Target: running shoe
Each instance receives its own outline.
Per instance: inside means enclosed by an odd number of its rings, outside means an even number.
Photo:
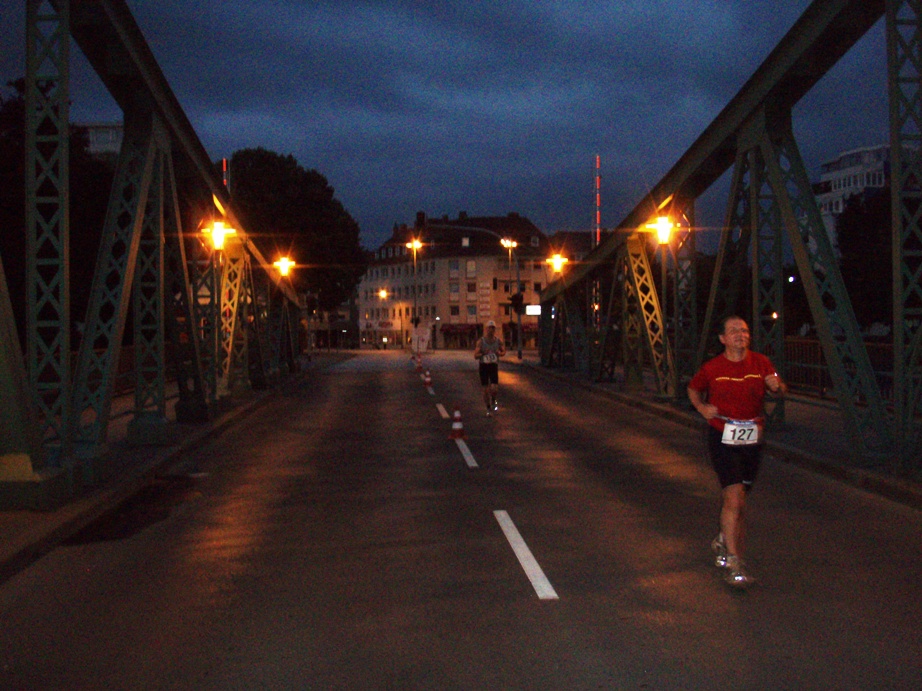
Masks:
[[[717,537],[712,541],[711,548],[715,555],[715,565],[719,568],[727,568],[727,551],[725,542],[722,533],[719,533]]]
[[[733,556],[727,556],[727,573],[724,578],[725,582],[732,587],[743,589],[747,588],[755,583],[755,579],[745,570],[743,562],[739,557]]]

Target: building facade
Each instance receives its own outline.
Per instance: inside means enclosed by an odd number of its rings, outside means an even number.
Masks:
[[[828,236],[834,247],[838,247],[835,229],[836,217],[843,211],[846,200],[853,195],[860,194],[871,188],[881,188],[889,184],[890,172],[890,145],[871,146],[844,152],[836,158],[821,165],[820,182],[814,185],[814,192]]]
[[[519,336],[518,325],[521,320],[522,348],[535,348],[538,317],[518,313],[513,309],[514,296],[521,293],[523,305],[538,305],[540,290],[551,280],[546,260],[549,248],[546,236],[527,219],[514,213],[501,217],[469,217],[462,212],[457,218],[430,219],[420,211],[414,224],[396,226],[391,237],[374,252],[374,258],[358,286],[359,320],[363,347],[427,349],[438,348],[472,348],[487,321],[494,320],[501,329],[508,347],[516,347]],[[415,252],[406,245],[416,240],[422,244]],[[515,248],[504,247],[502,239],[515,241]]]

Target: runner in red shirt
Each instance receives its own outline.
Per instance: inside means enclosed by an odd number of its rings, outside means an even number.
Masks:
[[[717,565],[727,569],[726,582],[733,586],[746,588],[755,580],[745,571],[742,557],[745,534],[745,512],[746,494],[752,487],[759,468],[763,427],[763,404],[765,392],[783,396],[787,388],[768,358],[749,350],[750,334],[746,321],[733,315],[724,320],[719,340],[724,346],[724,352],[705,363],[688,384],[688,396],[695,409],[709,422],[708,445],[711,459],[721,485],[722,491],[718,536],[712,541]]]

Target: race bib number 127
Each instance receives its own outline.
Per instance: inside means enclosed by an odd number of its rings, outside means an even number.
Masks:
[[[730,445],[749,445],[758,444],[760,440],[760,427],[755,420],[726,420],[722,437],[722,443]]]

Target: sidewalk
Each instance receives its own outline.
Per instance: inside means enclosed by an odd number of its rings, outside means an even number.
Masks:
[[[768,432],[765,445],[766,453],[777,459],[794,464],[917,509],[922,509],[922,483],[890,476],[884,472],[857,467],[851,464],[851,450],[840,413],[833,403],[790,394],[785,400],[785,424]],[[514,355],[507,355],[503,363],[531,368],[542,373],[603,394],[623,404],[674,420],[695,428],[703,428],[706,423],[687,403],[683,396],[677,402],[660,400],[655,394],[651,380],[642,391],[628,391],[621,382],[593,382],[576,372],[541,367],[537,352],[524,352],[521,364]]]
[[[49,511],[0,510],[0,583],[48,551],[136,493],[153,478],[169,469],[183,452],[194,447],[257,407],[274,389],[253,391],[231,397],[222,403],[222,410],[209,422],[202,424],[171,424],[171,431],[177,441],[176,445],[164,447],[130,445],[127,441],[127,431],[133,396],[123,396],[113,401],[113,416],[109,425],[107,463],[118,470],[115,476],[65,504]],[[177,399],[171,398],[167,405],[167,419],[175,419],[173,408]]]

